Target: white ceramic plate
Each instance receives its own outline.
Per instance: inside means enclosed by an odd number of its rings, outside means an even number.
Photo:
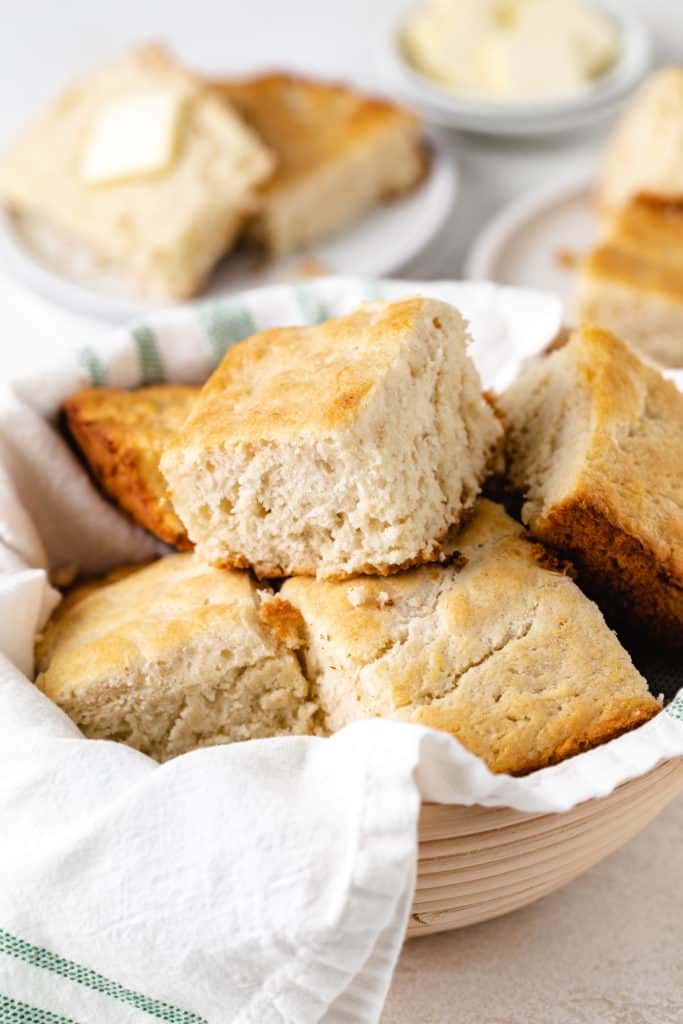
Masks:
[[[595,167],[590,166],[529,192],[502,209],[484,228],[475,241],[466,260],[465,277],[475,280],[489,280],[499,284],[538,288],[555,292],[569,303],[574,283],[574,269],[562,264],[561,253],[580,253],[590,248],[596,237],[597,225],[591,197],[595,178]]]
[[[327,241],[285,259],[259,265],[250,257],[239,255],[227,258],[218,267],[200,298],[214,297],[294,276],[306,264],[318,265],[322,274],[350,274],[374,277],[387,276],[406,266],[431,242],[447,221],[457,198],[458,169],[440,146],[437,138],[432,138],[433,160],[429,174],[417,190],[404,198],[384,204],[355,224]],[[96,266],[86,251],[78,252],[73,246],[56,243],[54,237],[20,222],[0,208],[0,257],[17,278],[36,292],[62,306],[80,313],[112,321],[120,321],[141,315],[158,306],[135,298],[122,280]]]
[[[652,57],[651,36],[644,23],[632,13],[624,10],[620,0],[594,0],[613,17],[620,27],[622,44],[620,58],[612,69],[579,95],[550,103],[502,104],[463,98],[445,90],[417,71],[404,59],[399,43],[401,28],[405,21],[407,10],[403,13],[389,37],[382,55],[383,69],[388,85],[433,121],[447,126],[478,133],[500,135],[525,135],[548,134],[571,130],[593,123],[614,114],[623,104],[648,71]],[[414,0],[408,9],[415,6]]]
[[[575,269],[563,261],[562,254],[581,255],[595,243],[597,232],[597,222],[592,200],[596,169],[591,166],[529,193],[505,207],[488,223],[473,244],[465,263],[465,276],[472,280],[486,280],[501,285],[536,289],[554,292],[564,301],[565,322],[571,322],[571,305],[575,284]],[[663,370],[665,374],[683,391],[683,370]]]

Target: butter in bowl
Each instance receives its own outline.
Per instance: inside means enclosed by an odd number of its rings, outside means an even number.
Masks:
[[[461,129],[490,134],[538,134],[574,129],[614,112],[641,79],[650,64],[650,40],[642,23],[615,4],[588,0],[423,0],[403,13],[389,41],[386,64],[393,85],[434,120]]]

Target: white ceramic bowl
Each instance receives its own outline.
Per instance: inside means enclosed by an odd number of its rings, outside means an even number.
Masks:
[[[618,23],[621,35],[620,57],[612,68],[581,94],[546,103],[502,104],[462,97],[450,92],[416,70],[403,55],[400,39],[409,10],[416,5],[414,1],[405,8],[389,34],[382,55],[383,70],[388,85],[404,99],[433,121],[453,128],[489,135],[527,135],[550,134],[575,129],[600,120],[617,111],[641,81],[651,65],[651,38],[648,30],[641,20],[615,0],[593,0]]]

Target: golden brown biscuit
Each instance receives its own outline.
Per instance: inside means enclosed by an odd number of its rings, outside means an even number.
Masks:
[[[507,426],[508,473],[511,486],[523,494],[522,518],[535,536],[562,551],[576,564],[580,578],[606,609],[631,623],[644,625],[666,645],[683,649],[683,394],[653,368],[641,362],[625,344],[603,330],[585,327],[563,348],[532,364],[497,401]]]
[[[129,567],[73,590],[56,610],[36,645],[37,685],[70,716],[88,737],[120,740],[162,761],[198,747],[264,736],[311,733],[316,707],[308,698],[309,687],[289,646],[297,644],[287,623],[287,607],[281,601],[276,614],[278,629],[271,627],[269,602],[276,600],[266,588],[259,588],[247,574],[210,569],[191,554],[170,555],[144,567]]]
[[[610,220],[608,237],[600,243],[580,262],[575,310],[576,322],[598,324],[616,334],[651,358],[664,365],[675,367],[683,366],[683,205],[642,197],[632,201]]]
[[[199,387],[160,385],[132,391],[104,388],[87,390],[70,397],[63,406],[69,430],[101,486],[134,520],[164,541],[181,550],[189,550],[193,546],[169,499],[167,485],[159,470],[159,460],[166,444],[182,427],[200,390]]]
[[[605,741],[651,718],[660,708],[613,632],[607,627],[598,607],[564,574],[549,567],[544,551],[527,539],[526,531],[498,506],[482,498],[472,519],[456,538],[461,559],[447,566],[427,566],[385,579],[363,578],[341,582],[321,582],[300,576],[284,582],[280,595],[300,612],[307,626],[302,651],[305,668],[330,732],[363,717],[390,716],[448,731],[497,772],[521,774],[550,764]]]
[[[166,448],[161,463],[175,508],[202,557],[213,564],[234,568],[250,566],[262,577],[309,573],[328,578],[364,573],[390,573],[410,564],[443,560],[446,533],[472,508],[503,430],[482,395],[479,376],[467,352],[467,328],[459,313],[444,302],[415,296],[398,302],[367,302],[352,314],[312,326],[266,330],[232,347],[204,387],[181,434]]]
[[[610,221],[609,241],[621,249],[638,254],[642,257],[664,267],[683,268],[683,201],[675,202],[655,197],[639,196],[620,209]],[[674,297],[680,298],[683,287],[679,277],[678,282],[672,286]]]
[[[178,65],[166,50],[148,45],[74,83],[33,122],[0,160],[0,194],[32,231],[56,236],[66,254],[73,252],[77,263],[86,252],[100,272],[103,268],[124,276],[141,294],[162,298],[184,298],[197,292],[215,264],[231,246],[249,216],[258,208],[258,188],[272,172],[274,162],[268,150],[232,109],[209,90],[200,78]],[[86,180],[84,166],[91,142],[122,100],[135,103],[158,95],[183,99],[171,161],[159,171],[96,184]],[[140,140],[123,136],[111,142],[114,157],[125,156],[127,146],[135,156]]]
[[[244,80],[216,83],[216,89],[257,133],[277,158],[275,174],[261,189],[262,207],[250,224],[250,236],[276,256],[315,242],[354,220],[381,201],[410,191],[423,178],[427,162],[418,119],[404,108],[390,102],[373,98],[347,87],[283,73],[272,73]]]
[[[610,330],[661,365],[683,367],[683,67],[661,68],[649,77],[622,116],[606,147],[597,191],[598,211],[602,219],[603,239],[580,264],[575,310],[577,323],[593,323]]]
[[[598,189],[598,199],[602,212],[610,215],[639,195],[653,196],[676,201],[683,201],[683,68],[671,66],[658,69],[647,79],[623,114],[610,138],[603,160]]]

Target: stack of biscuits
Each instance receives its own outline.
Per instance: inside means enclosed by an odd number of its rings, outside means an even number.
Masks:
[[[246,238],[265,256],[281,256],[315,243],[358,219],[381,201],[409,192],[422,181],[427,165],[419,120],[406,109],[343,86],[281,74],[264,74],[244,80],[208,81],[180,66],[164,48],[149,45],[73,84],[31,125],[0,160],[0,194],[29,243],[54,264],[57,252],[61,270],[89,268],[123,281],[139,295],[157,299],[183,299],[199,292],[215,264]]]
[[[581,263],[576,310],[579,322],[599,323],[616,333],[653,360],[668,367],[683,367],[683,68],[669,67],[654,73],[623,117],[607,147],[597,195],[601,232],[600,241]]]
[[[609,739],[651,718],[661,707],[603,616],[680,649],[683,638],[683,396],[614,336],[586,327],[560,349],[531,363],[506,393],[487,400],[468,352],[467,325],[454,307],[421,297],[365,304],[349,315],[314,326],[265,330],[232,347],[202,389],[156,386],[128,392],[99,389],[79,393],[64,403],[65,422],[94,478],[124,512],[181,552],[77,586],[68,593],[36,643],[37,683],[90,737],[118,739],[162,760],[202,746],[266,736],[331,733],[359,719],[382,716],[448,731],[496,772],[526,773]],[[521,523],[481,491],[504,464],[510,501],[521,509]]]

